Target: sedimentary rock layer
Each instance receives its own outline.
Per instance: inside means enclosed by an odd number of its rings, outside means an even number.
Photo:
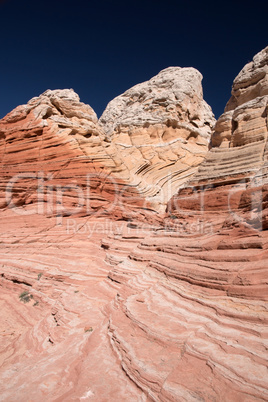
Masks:
[[[202,82],[202,76],[195,68],[187,68],[171,67],[162,71],[156,76],[146,82],[135,86],[110,102],[101,117],[99,122],[106,134],[107,141],[110,141],[109,153],[116,162],[121,175],[126,181],[138,185],[139,193],[154,203],[155,208],[161,209],[171,197],[196,171],[198,166],[204,158],[215,122],[210,106],[203,99]]]
[[[108,250],[110,263],[114,265],[108,276],[117,284],[119,294],[110,314],[109,332],[112,346],[120,357],[122,366],[132,380],[154,400],[166,401],[263,400],[268,399],[267,345],[268,339],[267,282],[268,241],[267,222],[268,196],[267,171],[267,96],[263,94],[263,88],[254,81],[256,87],[249,90],[249,97],[238,98],[234,110],[225,112],[216,125],[216,132],[212,140],[212,145],[222,145],[221,139],[225,146],[212,148],[194,176],[169,203],[164,225],[149,232],[141,225],[136,226],[136,236],[127,232],[119,238],[111,237],[103,242],[103,246]],[[255,76],[260,66],[267,71],[267,48],[255,57],[250,76]],[[119,251],[122,244],[124,252]]]
[[[196,174],[170,203],[170,211],[175,208],[178,214],[187,214],[187,210],[196,216],[206,213],[206,220],[209,213],[215,224],[214,214],[218,215],[219,210],[224,219],[233,217],[236,221],[257,226],[262,229],[267,229],[267,193],[268,171],[268,95],[266,91],[268,76],[268,67],[267,62],[268,46],[255,56],[252,62],[246,65],[236,78],[233,85],[232,96],[226,107],[226,110],[216,123],[215,130],[211,140],[212,148],[208,153],[204,161],[200,166]]]
[[[83,218],[76,218],[75,222],[64,217],[61,226],[54,217],[48,218],[42,215],[27,217],[15,215],[12,211],[6,211],[1,217],[0,247],[1,251],[0,276],[0,303],[1,307],[0,330],[0,401],[15,401],[90,400],[145,400],[143,393],[126,377],[110,345],[108,333],[108,322],[105,311],[106,307],[116,296],[117,291],[108,283],[109,266],[105,261],[105,251],[100,248],[101,238],[116,229],[117,225],[112,221],[108,222],[102,219],[87,221]]]
[[[267,47],[235,78],[231,101],[217,123],[210,150],[194,175],[189,169],[190,179],[166,205],[166,213],[161,215],[153,210],[153,202],[160,203],[154,195],[146,207],[142,200],[149,195],[144,179],[155,183],[158,162],[150,159],[151,167],[143,177],[142,170],[136,173],[129,165],[149,158],[138,148],[160,124],[156,143],[161,144],[171,113],[176,124],[173,134],[187,141],[188,130],[183,138],[180,117],[182,103],[188,105],[183,118],[189,128],[198,119],[198,139],[209,139],[206,133],[206,106],[199,106],[200,82],[200,77],[195,69],[167,69],[148,82],[131,89],[111,103],[98,123],[91,109],[78,103],[76,116],[71,114],[78,100],[75,94],[67,92],[67,104],[63,93],[48,92],[29,103],[35,107],[19,122],[18,117],[27,106],[19,108],[0,123],[4,177],[10,181],[9,173],[29,172],[32,166],[39,171],[40,161],[45,172],[52,172],[55,188],[46,187],[46,194],[57,193],[57,186],[69,185],[71,177],[78,186],[64,191],[62,208],[49,216],[42,213],[42,193],[36,193],[31,176],[15,192],[10,189],[12,209],[4,196],[1,214],[0,302],[2,306],[0,348],[1,400],[42,401],[88,400],[97,401],[263,401],[268,399],[267,351],[268,347],[267,266],[268,257],[267,106]],[[101,172],[98,182],[84,198],[96,203],[90,214],[82,209],[69,216],[66,211],[75,207],[79,199],[78,187],[83,189],[84,172],[88,164]],[[42,128],[43,146],[37,146],[40,158],[27,151],[27,134],[39,142],[34,130]],[[42,110],[47,102],[52,111],[32,123],[39,103]],[[84,135],[73,129],[73,124],[80,124],[80,107],[87,115],[81,129]],[[182,74],[186,83],[181,94],[175,91],[177,80]],[[117,194],[111,184],[120,186],[120,214],[113,197]],[[187,148],[196,157],[194,150],[202,145],[188,141]],[[196,120],[189,117],[197,104],[201,116]],[[162,184],[167,176],[164,168],[159,170]],[[150,99],[149,92],[155,100],[157,91],[162,96],[158,103]],[[167,111],[166,99],[176,107]],[[68,127],[61,128],[58,119],[63,119]],[[72,155],[71,162],[64,165],[67,155]],[[126,154],[121,151],[129,140]],[[44,187],[46,180],[36,177]],[[26,214],[19,214],[18,205]],[[15,152],[6,151],[14,145]],[[50,205],[48,195],[44,205]]]
[[[3,178],[0,191],[0,206],[4,207],[11,202],[6,192],[7,185],[13,190],[13,200],[16,205],[23,205],[35,202],[33,187],[46,181],[45,186],[51,199],[51,188],[54,192],[58,184],[64,188],[62,208],[66,214],[76,205],[78,213],[83,210],[78,187],[90,188],[92,196],[87,196],[87,210],[90,198],[91,208],[96,209],[115,201],[115,192],[123,202],[141,206],[141,198],[150,204],[156,210],[163,210],[168,200],[197,169],[207,151],[214,120],[212,111],[203,99],[200,73],[192,68],[181,68],[177,67],[164,70],[147,82],[136,86],[111,102],[98,123],[96,115],[90,106],[81,103],[77,94],[72,90],[49,90],[8,114],[0,123],[0,136],[1,174]]]
[[[47,91],[39,97],[33,99],[26,105],[17,108],[0,121],[1,158],[0,169],[1,174],[0,201],[0,208],[14,208],[17,213],[26,214],[40,213],[49,216],[101,214],[121,217],[128,203],[134,211],[137,207],[147,207],[146,201],[141,199],[135,186],[124,182],[122,178],[111,175],[111,169],[108,165],[114,164],[103,146],[104,133],[98,124],[97,118],[92,108],[80,102],[77,94],[72,90]]]

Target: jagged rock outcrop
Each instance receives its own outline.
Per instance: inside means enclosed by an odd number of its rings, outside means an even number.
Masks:
[[[212,138],[212,146],[236,147],[259,141],[266,140],[267,128],[267,113],[268,91],[268,46],[254,57],[252,62],[248,63],[241,71],[235,79],[232,88],[232,96],[226,106],[225,111],[218,121],[215,128],[215,132]]]
[[[163,70],[149,81],[136,85],[128,90],[123,94],[117,97],[109,103],[100,119],[100,123],[105,130],[108,136],[113,137],[120,132],[123,128],[140,127],[148,128],[149,125],[174,123],[174,125],[178,124],[188,131],[188,135],[197,128],[197,134],[209,140],[210,134],[210,129],[215,122],[213,116],[210,106],[203,99],[203,92],[201,83],[203,78],[200,72],[193,68],[170,67]]]
[[[1,169],[1,204],[2,208],[11,203],[21,206],[38,201],[36,191],[40,171],[40,180],[48,182],[50,192],[55,184],[60,183],[60,177],[66,184],[70,184],[69,178],[72,177],[74,183],[76,177],[80,175],[78,171],[83,165],[85,155],[79,143],[87,137],[96,137],[100,143],[101,130],[97,126],[97,118],[94,112],[90,107],[79,102],[79,97],[71,90],[64,90],[60,91],[47,91],[39,97],[29,101],[27,105],[19,106],[0,121],[0,131],[2,139],[1,149],[2,153],[0,169]],[[8,185],[12,191],[12,199],[8,197],[6,189]],[[35,195],[36,200],[32,200]]]
[[[63,195],[63,209],[67,214],[79,197],[77,186],[86,186],[85,177],[90,174],[92,194],[99,193],[89,200],[94,209],[107,205],[105,198],[110,202],[115,199],[114,193],[120,194],[120,199],[136,205],[148,201],[155,210],[162,210],[167,201],[194,172],[202,161],[207,150],[214,119],[211,109],[203,99],[200,73],[196,69],[175,67],[164,70],[147,82],[136,86],[110,103],[99,122],[91,107],[80,102],[78,95],[72,90],[49,90],[8,114],[0,123],[0,145],[2,154],[1,165],[3,180],[0,195],[0,207],[6,205],[5,189],[11,178],[19,172],[25,176],[30,172],[44,172],[48,179],[46,185],[51,188],[63,183],[72,175],[73,191],[66,189]],[[18,204],[33,203],[33,192],[28,178],[16,181]],[[77,211],[83,209],[77,202]],[[13,162],[15,153],[17,162]],[[101,180],[106,183],[100,185]],[[11,183],[13,191],[15,185]]]
[[[22,215],[34,212],[49,215],[67,216],[76,214],[89,215],[96,213],[110,215],[112,209],[115,216],[122,217],[126,205],[122,206],[122,198],[125,204],[131,204],[134,210],[137,206],[146,206],[146,201],[141,199],[135,187],[128,185],[119,177],[112,176],[110,166],[115,165],[105,149],[105,134],[99,125],[96,114],[91,107],[80,102],[77,94],[72,90],[48,90],[38,97],[29,101],[27,105],[19,106],[0,121],[0,137],[1,157],[0,170],[2,179],[0,189],[0,208],[15,208],[18,213],[20,207]]]
[[[195,209],[198,216],[201,207],[212,214],[211,219],[215,221],[214,216],[217,210],[225,211],[225,216],[234,215],[236,220],[251,224],[266,229],[267,225],[266,199],[268,166],[268,96],[267,91],[268,69],[268,46],[254,57],[253,61],[245,66],[234,81],[231,99],[226,106],[226,110],[216,123],[215,132],[212,136],[212,148],[199,168],[197,173],[187,185],[172,202],[177,204],[176,209]],[[189,195],[195,200],[194,204],[187,199]],[[202,187],[205,191],[201,191]]]
[[[0,145],[2,184],[2,194],[6,193],[6,183],[17,173],[26,173],[25,177],[9,187],[12,205],[7,206],[6,196],[2,196],[0,243],[1,248],[0,281],[1,330],[0,335],[0,399],[27,401],[32,400],[153,401],[262,401],[268,398],[267,346],[268,339],[267,274],[268,249],[267,114],[267,95],[266,91],[267,47],[235,78],[232,98],[217,123],[211,142],[211,148],[198,169],[197,160],[202,160],[209,140],[209,125],[213,124],[209,108],[203,102],[200,90],[201,76],[193,69],[168,68],[146,83],[136,86],[110,103],[99,122],[91,108],[83,105],[72,91],[49,91],[18,108],[0,122]],[[147,183],[162,184],[167,180],[168,158],[163,150],[151,159],[140,145],[170,144],[173,140],[189,159],[192,152],[194,171],[174,161],[173,189],[185,184],[169,202],[165,214],[157,214],[145,198],[159,205],[154,188],[149,194]],[[52,195],[63,189],[62,199],[58,194],[56,213],[46,214]],[[95,174],[88,193],[84,177],[90,166]],[[83,197],[93,205],[90,212],[76,207]],[[151,166],[136,172],[131,163],[139,165],[145,161]],[[30,173],[42,184],[38,193]],[[186,84],[177,89],[183,75]],[[19,214],[15,206],[20,206],[26,214]],[[199,133],[190,142],[193,130]],[[79,198],[79,187],[85,195]],[[198,119],[190,117],[198,111]],[[185,183],[187,170],[190,180]],[[46,179],[36,173],[42,171]]]
[[[202,75],[194,68],[169,67],[148,81],[134,86],[110,102],[101,117],[99,122],[106,134],[107,141],[110,141],[109,153],[117,165],[121,176],[127,182],[136,184],[141,195],[146,197],[153,202],[156,208],[165,204],[181,185],[193,175],[204,158],[215,122],[210,106],[203,99],[202,82]]]

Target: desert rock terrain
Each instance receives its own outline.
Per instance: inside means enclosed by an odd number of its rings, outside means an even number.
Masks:
[[[82,103],[73,89],[49,90],[12,111],[0,121],[0,229],[0,401],[227,401],[268,401],[268,127],[268,46],[243,68],[234,81],[230,100],[217,122],[210,107],[203,99],[202,75],[194,68],[169,67],[145,83],[138,84],[110,102],[99,120],[91,107]]]

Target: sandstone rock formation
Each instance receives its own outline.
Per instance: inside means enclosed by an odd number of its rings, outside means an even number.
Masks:
[[[37,182],[38,172],[42,172],[43,180],[48,180],[52,190],[55,177],[65,176],[66,183],[70,184],[70,176],[73,184],[77,175],[77,170],[83,166],[84,152],[79,142],[88,141],[95,143],[95,137],[100,143],[101,132],[97,126],[97,118],[94,112],[90,107],[80,103],[78,96],[71,89],[61,91],[47,91],[38,98],[34,98],[25,105],[18,107],[1,120],[0,129],[2,145],[1,170],[2,179],[1,206],[4,207],[11,202],[16,205],[26,205],[33,202],[33,183]],[[9,182],[13,192],[11,201],[6,195],[6,188]],[[87,138],[93,136],[93,140]]]
[[[218,208],[225,209],[225,215],[233,215],[236,220],[245,224],[256,225],[263,229],[267,229],[266,200],[268,164],[268,94],[267,90],[268,70],[268,47],[254,57],[253,61],[245,66],[234,81],[231,98],[226,107],[225,112],[221,115],[216,124],[214,133],[211,140],[212,148],[199,168],[197,173],[179,194],[178,198],[180,205],[179,209],[192,208],[186,199],[190,193],[195,200],[195,206],[198,216],[200,209],[200,196],[202,192],[203,206],[207,212],[211,209],[214,222],[213,214]],[[211,198],[211,194],[216,195]],[[200,191],[203,187],[204,191]]]
[[[248,63],[241,71],[235,79],[232,88],[232,96],[225,108],[225,113],[219,119],[215,128],[215,132],[212,138],[212,146],[226,146],[235,147],[266,139],[267,129],[267,107],[268,85],[268,48],[266,47],[254,57],[252,62]]]
[[[108,276],[121,283],[120,296],[114,305],[111,313],[110,334],[113,346],[121,358],[123,368],[133,380],[155,400],[167,401],[222,400],[264,400],[268,399],[267,364],[267,327],[268,241],[267,222],[268,202],[267,167],[267,97],[262,86],[252,80],[260,66],[267,72],[267,48],[255,56],[248,82],[243,83],[249,94],[249,100],[241,91],[242,101],[237,94],[236,105],[232,99],[227,105],[234,104],[234,110],[227,110],[217,123],[215,133],[212,138],[212,148],[194,176],[169,203],[164,227],[156,229],[150,234],[139,227],[143,237],[135,247],[129,245],[129,254],[123,258],[119,244],[129,244],[130,234],[105,241],[104,246],[109,250],[111,262],[118,261]],[[264,84],[268,78],[261,75]],[[235,89],[239,78],[234,83]]]
[[[136,86],[110,103],[99,122],[91,108],[80,103],[73,91],[48,91],[7,115],[0,123],[1,188],[2,200],[0,242],[0,302],[2,314],[0,320],[0,400],[84,401],[263,401],[268,399],[268,374],[267,370],[268,324],[267,289],[268,234],[267,83],[268,47],[256,56],[235,79],[231,99],[216,125],[209,152],[203,157],[209,141],[209,124],[213,124],[210,110],[200,97],[200,74],[193,69],[168,68],[147,83]],[[174,189],[183,186],[166,206],[166,213],[161,215],[155,209],[164,199],[158,200],[153,190],[149,192],[148,183],[166,183],[169,153],[159,152],[151,160],[140,145],[171,143],[183,145],[187,159],[172,161]],[[131,165],[149,163],[148,169],[137,171]],[[186,136],[194,130],[197,134],[193,142]],[[87,171],[92,172],[89,183],[84,182]],[[53,205],[56,200],[56,209],[49,214],[47,207]],[[11,178],[20,173],[25,174],[13,183]],[[184,161],[192,158],[193,169]],[[190,117],[198,111],[198,119]],[[184,82],[178,90],[177,82]],[[172,120],[172,131],[167,128]]]
[[[173,67],[164,70],[147,82],[137,85],[111,102],[98,122],[96,115],[90,106],[81,103],[77,94],[72,90],[49,90],[8,114],[0,123],[0,135],[4,181],[1,186],[4,191],[11,178],[18,173],[26,175],[35,172],[46,172],[46,187],[55,189],[56,185],[67,183],[74,188],[64,190],[62,208],[67,213],[73,206],[79,196],[77,186],[89,186],[83,181],[89,174],[92,183],[90,187],[92,192],[98,192],[98,196],[90,197],[90,205],[96,209],[107,204],[104,200],[114,201],[114,191],[125,201],[137,205],[137,199],[143,199],[144,208],[148,202],[157,210],[161,210],[171,196],[176,193],[182,184],[191,177],[205,157],[214,123],[214,118],[211,109],[203,99],[200,73],[192,68]],[[11,183],[12,189],[20,183],[21,188],[17,189],[17,204],[33,203],[33,193],[27,177],[22,180],[20,176],[15,183]],[[6,205],[6,193],[0,190],[0,207]],[[77,211],[81,212],[82,207],[78,202]],[[18,164],[14,164],[14,154]],[[38,150],[33,152],[33,146]]]
[[[121,205],[121,197],[125,203],[133,204],[133,209],[142,204],[145,208],[147,202],[139,200],[139,194],[134,186],[127,186],[123,179],[110,176],[111,168],[114,164],[106,150],[104,139],[105,134],[99,125],[96,115],[90,106],[80,103],[78,95],[72,90],[49,90],[37,98],[32,98],[27,105],[19,106],[0,121],[1,161],[0,169],[2,178],[0,192],[0,208],[15,208],[17,213],[27,214],[33,212],[55,216],[81,214],[86,215],[94,213],[105,214],[113,212],[115,216],[121,217],[124,209]]]
[[[168,200],[177,192],[178,188],[196,172],[198,166],[204,158],[215,122],[210,106],[203,99],[202,82],[202,75],[194,68],[169,67],[148,81],[137,85],[127,91],[110,102],[100,119],[100,124],[105,132],[108,141],[110,141],[109,153],[117,165],[121,176],[127,182],[137,185],[141,195],[147,197],[158,209],[161,204],[165,205]]]

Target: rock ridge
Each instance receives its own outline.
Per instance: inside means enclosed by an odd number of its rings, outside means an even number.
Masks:
[[[0,130],[4,140],[8,135],[12,138],[5,142],[14,148],[18,137],[23,138],[27,130],[38,130],[41,141],[33,140],[39,148],[39,156],[46,153],[48,148],[45,144],[46,137],[51,141],[64,141],[65,145],[72,149],[70,157],[75,159],[83,157],[108,176],[124,182],[130,192],[134,191],[157,211],[163,211],[167,202],[190,177],[196,172],[198,165],[202,162],[207,151],[215,119],[211,109],[203,99],[202,84],[202,75],[194,68],[171,67],[164,70],[147,82],[137,85],[110,102],[99,120],[91,107],[80,102],[79,96],[72,90],[48,90],[39,96],[30,100],[27,105],[20,106],[10,113],[1,121]],[[31,142],[27,137],[34,138],[36,131],[31,134],[27,133],[25,139],[29,146]],[[57,145],[54,143],[55,155],[58,155]],[[40,134],[50,132],[48,137]],[[21,133],[12,137],[17,130]]]

